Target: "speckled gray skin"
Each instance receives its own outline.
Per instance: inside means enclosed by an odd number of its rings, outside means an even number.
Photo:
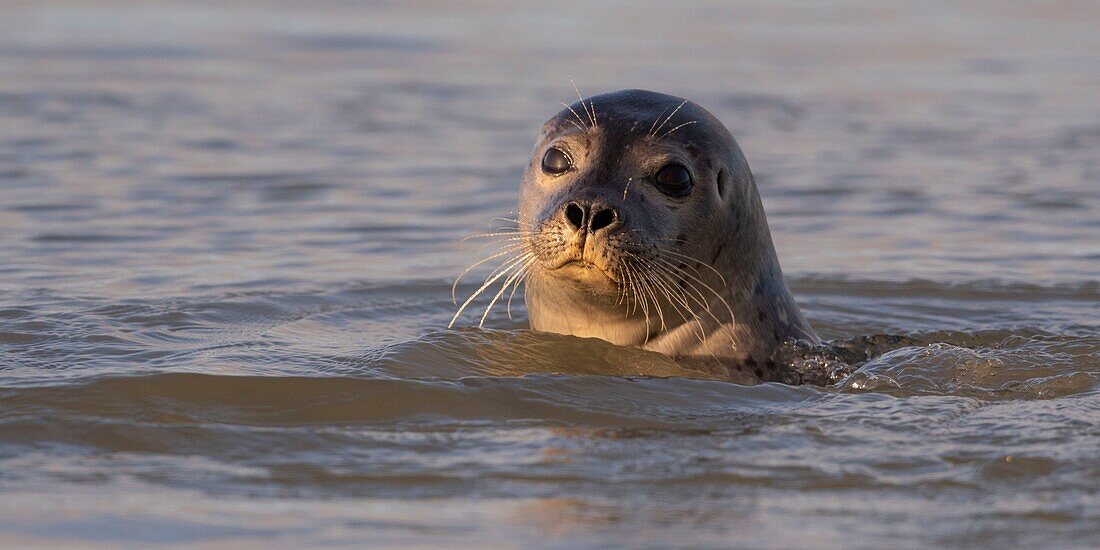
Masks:
[[[595,96],[567,107],[544,124],[521,185],[519,221],[529,232],[530,245],[538,260],[527,282],[525,297],[532,329],[599,339],[660,352],[739,382],[798,381],[776,355],[782,343],[794,339],[818,343],[818,339],[801,314],[784,281],[754,179],[739,146],[721,122],[703,108],[677,97],[640,90],[626,90]],[[661,192],[656,180],[656,173],[671,162],[685,166],[694,182],[689,195],[678,198]],[[550,147],[560,149],[570,160],[571,168],[563,174],[546,173],[541,161]],[[573,222],[565,212],[570,203],[575,204]]]

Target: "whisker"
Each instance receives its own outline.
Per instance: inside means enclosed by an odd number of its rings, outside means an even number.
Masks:
[[[483,282],[459,307],[447,327],[452,328],[463,312],[480,296],[487,290],[503,279],[500,289],[493,296],[482,315],[478,326],[482,328],[493,307],[511,287],[511,292],[508,297],[508,314],[511,319],[511,302],[519,288],[530,273],[537,257],[531,247],[531,238],[534,233],[535,224],[517,218],[497,217],[490,220],[490,226],[495,222],[503,222],[510,225],[486,232],[465,237],[460,242],[481,238],[489,240],[481,248],[495,246],[499,248],[489,255],[475,262],[463,270],[452,284],[452,302],[457,305],[457,287],[468,273],[487,262],[503,258],[502,262],[490,271]]]
[[[706,345],[708,337],[702,318],[704,313],[720,324],[724,322],[716,315],[712,305],[713,299],[708,300],[704,290],[710,294],[726,308],[730,321],[734,320],[733,310],[724,296],[711,286],[701,279],[701,275],[690,263],[700,263],[689,256],[658,247],[656,256],[641,255],[627,252],[626,264],[636,266],[637,270],[645,276],[635,285],[643,288],[641,295],[643,300],[654,299],[653,309],[657,312],[661,306],[657,303],[657,294],[663,296],[674,313],[680,317],[699,341],[708,356],[716,362],[721,362],[713,349],[707,349]],[[689,264],[683,265],[664,257],[660,253],[670,256],[678,256],[691,260]]]
[[[587,124],[571,106],[563,102],[558,102],[565,107],[585,126],[583,127],[570,119],[566,119],[583,132],[588,132]]]
[[[636,306],[640,304],[644,318],[646,327],[646,335],[643,344],[648,343],[652,330],[650,320],[649,309],[646,295],[639,290],[639,280],[637,267],[631,264],[632,276],[631,274],[633,292]]]
[[[460,243],[475,239],[499,237],[508,237],[525,236],[529,233],[525,231],[509,231],[507,232],[493,232],[469,235],[460,239]]]
[[[685,283],[697,283],[713,291],[706,283],[699,278],[697,273],[694,275],[675,263],[659,256],[653,258],[653,261],[663,266],[668,271],[683,278]],[[709,304],[701,304],[708,308],[709,310]]]
[[[533,225],[529,222],[523,221],[516,218],[494,217],[489,221],[502,221],[515,223],[520,224]]]
[[[587,129],[581,126],[581,125],[574,121],[570,119],[566,119],[570,124],[574,125],[577,129],[581,131],[582,133],[587,132]]]
[[[680,105],[678,105],[652,133],[649,137],[651,137],[661,130],[671,119],[688,101],[684,100]]]
[[[629,262],[629,258],[624,258],[622,262],[631,299],[629,304],[627,304],[627,316],[633,315],[638,311],[640,298],[635,285],[635,276],[633,267]]]
[[[487,279],[459,308],[448,325],[448,328],[452,328],[457,319],[470,303],[485,290],[515,267],[521,262],[526,259],[526,255],[507,260],[502,266],[497,268]]]
[[[701,286],[717,298],[725,307],[729,315],[729,321],[735,321],[733,310],[726,298],[700,278],[685,271],[681,268],[673,263],[663,258],[658,257],[654,260],[661,262],[681,275],[691,280],[686,281],[689,287],[693,289],[698,295],[697,301],[702,305],[716,322],[723,323],[713,312],[710,305],[710,301],[705,299],[697,285]]]
[[[637,309],[637,297],[634,292],[632,275],[629,266],[622,262],[622,268],[624,272],[624,302],[626,294],[629,294],[630,300],[625,302],[627,313],[628,316],[633,314]]]
[[[658,121],[660,121],[663,116],[670,110],[666,108],[656,117],[651,125],[649,132],[647,132],[647,138],[652,137],[655,132]]]
[[[697,327],[697,335],[704,344],[706,337],[698,314],[692,308],[687,299],[687,294],[677,287],[667,269],[649,259],[635,256],[638,260],[647,264],[650,268],[649,274],[652,279],[652,284],[661,291],[677,313],[681,314],[685,322],[694,322]]]
[[[588,106],[585,104],[584,99],[579,90],[574,80],[570,77],[570,81],[576,92],[582,107],[590,119],[592,124],[590,128],[595,129],[597,126],[596,121],[594,115],[594,113],[589,111]],[[593,107],[594,110],[594,104]]]
[[[682,305],[686,313],[684,317],[685,322],[690,324],[696,337],[698,337],[701,345],[706,346],[707,337],[700,314],[692,309],[687,301],[689,294],[685,291],[678,289],[672,273],[669,269],[656,267],[654,274],[658,280],[664,279],[671,287],[668,296],[675,309]],[[717,364],[722,362],[711,349],[706,352]],[[688,282],[687,286],[697,293],[700,291]],[[715,321],[719,322],[715,316]],[[708,308],[709,313],[709,306],[703,306]]]
[[[512,289],[507,302],[507,312],[509,319],[512,319],[511,306],[512,301],[517,291],[521,285],[525,283],[526,280],[533,270],[535,264],[534,260],[526,265],[523,271],[523,275],[513,283]]]
[[[639,277],[638,282],[642,292],[652,300],[652,306],[657,315],[660,322],[660,330],[666,330],[667,326],[662,309],[650,282],[647,277]],[[644,275],[644,271],[640,269],[641,274]],[[647,332],[647,343],[648,341],[648,330]]]
[[[649,343],[649,335],[652,331],[652,327],[649,321],[649,301],[644,290],[641,286],[641,279],[638,275],[638,266],[628,262],[631,273],[631,287],[634,288],[635,304],[640,304],[642,316],[646,318],[646,340],[641,343],[644,344]]]
[[[703,305],[709,314],[709,306],[695,298],[678,286],[674,276],[665,269],[657,269],[655,274],[657,279],[665,285],[667,295],[673,303],[674,307],[681,306],[684,313],[685,321],[693,326],[701,343],[706,344],[706,333],[699,313],[694,310],[689,302],[689,298],[693,299]]]
[[[491,260],[510,254],[512,254],[524,248],[526,246],[522,244],[516,244],[508,247],[503,250],[478,261],[464,269],[460,275],[455,280],[452,285],[452,302],[457,306],[456,290],[459,283],[465,275],[475,268]]]
[[[695,120],[686,122],[676,126],[655,139],[657,141],[663,139],[677,130],[683,127],[698,123],[701,121]]]
[[[646,273],[647,277],[647,282],[656,289],[661,291],[661,294],[672,303],[677,296],[674,297],[672,288],[668,286],[663,267],[645,258],[638,258],[640,262],[644,263],[648,268]]]
[[[688,241],[684,239],[672,238],[658,238],[654,240],[665,241],[675,243],[684,244],[688,243]]]
[[[619,299],[617,305],[622,305],[625,301],[627,292],[625,284],[625,278],[623,270],[621,263],[615,267],[619,275]]]
[[[633,306],[632,310],[630,313],[631,315],[636,314],[644,301],[644,296],[641,295],[637,285],[637,275],[636,268],[631,264],[626,264],[627,270],[627,276],[630,282],[630,287]],[[648,316],[647,318],[647,330],[648,328]]]
[[[520,246],[520,247],[529,245],[529,237],[524,236],[522,237],[511,237],[493,240],[485,243],[479,246],[479,250],[483,250],[494,245],[502,247],[510,249],[514,247]]]
[[[708,269],[720,278],[723,286],[727,286],[728,284],[723,274],[709,264],[691,256],[661,247],[659,249],[660,253],[668,254],[675,257],[680,258],[707,268]]]
[[[492,308],[500,298],[506,291],[511,283],[523,272],[527,265],[535,260],[534,254],[529,252],[522,256],[522,262],[519,269],[514,271],[504,282],[500,289],[487,306],[478,325],[479,328],[483,327],[484,323],[488,316]]]

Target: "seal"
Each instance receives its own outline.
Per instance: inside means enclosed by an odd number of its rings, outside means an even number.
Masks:
[[[566,106],[544,124],[522,179],[516,227],[496,234],[510,245],[493,257],[508,257],[475,295],[501,279],[505,282],[493,300],[494,304],[511,285],[513,294],[522,282],[531,329],[603,340],[658,352],[741,383],[768,381],[800,383],[799,374],[781,359],[779,349],[794,342],[816,345],[820,341],[802,315],[784,280],[755,181],[740,147],[725,126],[704,108],[681,98],[643,90],[624,90],[591,97]]]

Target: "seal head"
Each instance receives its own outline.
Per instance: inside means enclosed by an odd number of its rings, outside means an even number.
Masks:
[[[626,90],[595,96],[566,107],[544,124],[521,183],[519,223],[532,259],[524,293],[532,329],[606,340],[615,344],[639,346],[725,374],[737,382],[779,381],[796,382],[776,357],[778,347],[792,340],[819,342],[796,305],[783,278],[754,179],[742,151],[723,124],[703,108],[678,97],[641,90]]]

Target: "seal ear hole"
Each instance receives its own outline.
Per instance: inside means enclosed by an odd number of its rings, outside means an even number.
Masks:
[[[720,169],[717,178],[717,190],[720,198],[725,198],[725,194],[728,181],[728,175],[725,169]]]

